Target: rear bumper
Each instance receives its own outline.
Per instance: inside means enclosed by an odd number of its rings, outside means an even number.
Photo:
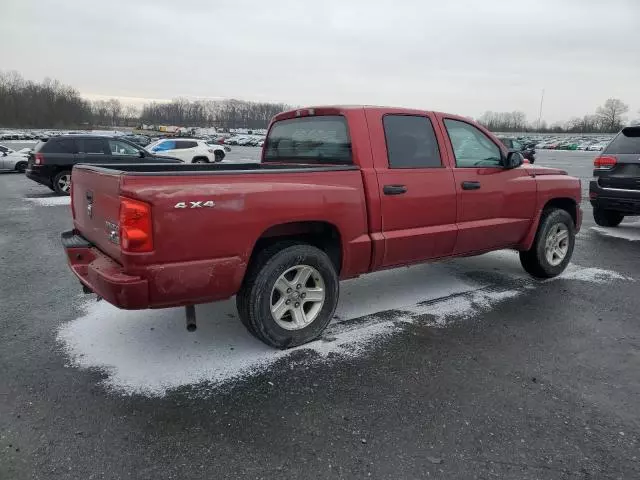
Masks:
[[[597,181],[593,180],[590,183],[590,201],[593,207],[619,212],[628,215],[640,215],[640,190],[630,190],[606,188],[601,188]]]
[[[240,287],[247,265],[238,257],[231,257],[176,263],[166,263],[141,267],[135,276],[126,272],[124,267],[110,258],[79,234],[76,229],[62,233],[61,240],[66,252],[70,268],[84,286],[117,307],[124,309],[160,308],[190,305],[226,299],[236,294]]]
[[[29,167],[25,172],[26,177],[40,184],[50,187],[52,186],[52,177],[49,172],[37,167]]]
[[[126,275],[123,271],[123,267],[116,263],[93,246],[85,239],[72,230],[62,234],[61,239],[67,254],[69,266],[83,285],[112,304],[125,309],[143,309],[149,307],[148,285],[147,280],[134,276]]]

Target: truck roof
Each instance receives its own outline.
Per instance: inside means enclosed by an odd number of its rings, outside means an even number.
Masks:
[[[439,112],[430,110],[400,107],[387,106],[367,105],[328,105],[306,106],[279,113],[274,118],[274,120],[280,120],[298,117],[302,115],[307,116],[311,116],[315,114],[328,115],[332,114],[337,115],[349,110],[384,110],[390,113],[403,114],[414,114],[437,113],[444,114],[444,112]],[[447,116],[463,119],[468,118],[458,115],[446,113]]]

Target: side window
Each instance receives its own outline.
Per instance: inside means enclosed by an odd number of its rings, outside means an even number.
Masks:
[[[457,167],[498,167],[502,166],[501,157],[501,152],[498,146],[492,141],[481,131],[475,127],[465,122],[445,118],[444,123],[453,147]]]
[[[42,153],[67,154],[77,154],[78,150],[75,139],[69,138],[58,137],[57,139],[51,139],[45,143],[42,149]]]
[[[3,153],[8,152],[9,150],[8,148],[0,145],[0,152]]]
[[[175,148],[178,149],[186,149],[193,148],[197,146],[197,142],[193,141],[177,140],[179,141],[175,141]]]
[[[160,143],[153,148],[153,151],[158,152],[166,151],[171,150],[175,150],[176,148],[176,142],[172,140],[168,140]]]
[[[124,142],[116,140],[109,139],[109,145],[112,155],[121,155],[138,156],[140,152],[136,148]]]
[[[84,153],[94,155],[104,155],[110,153],[107,148],[107,142],[103,139],[83,139],[84,147]]]
[[[437,140],[429,117],[413,115],[385,115],[383,119],[389,166],[391,168],[430,168],[442,166]]]

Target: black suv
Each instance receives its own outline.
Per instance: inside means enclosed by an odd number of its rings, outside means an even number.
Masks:
[[[523,156],[525,158],[532,164],[535,162],[535,148],[530,144],[524,144],[516,139],[502,137],[498,139],[509,149],[514,150],[520,152]]]
[[[40,141],[29,155],[26,176],[31,179],[50,188],[60,195],[68,195],[71,183],[71,171],[74,165],[81,163],[88,164],[145,163],[182,163],[180,159],[156,155],[145,150],[139,146],[122,138],[116,137],[89,135],[62,135]]]
[[[640,215],[640,126],[625,127],[607,146],[594,161],[594,179],[590,183],[590,200],[592,205],[595,222],[600,226],[611,227],[618,226],[625,216]]]

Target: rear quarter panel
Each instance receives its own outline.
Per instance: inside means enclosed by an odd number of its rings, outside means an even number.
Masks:
[[[357,170],[342,171],[287,173],[174,176],[122,176],[121,195],[145,201],[152,204],[154,253],[139,255],[123,255],[123,263],[129,273],[136,274],[153,267],[159,275],[165,269],[162,265],[173,264],[179,266],[169,270],[172,277],[180,283],[210,284],[207,288],[214,288],[217,294],[215,299],[228,297],[236,293],[239,288],[255,244],[264,232],[274,226],[303,221],[323,221],[334,225],[340,233],[342,242],[342,277],[366,272],[370,261],[370,244],[367,232],[366,212],[361,172]],[[198,208],[175,208],[178,203],[214,201],[215,206]],[[215,284],[216,268],[223,268],[233,272],[225,281],[225,285]]]

